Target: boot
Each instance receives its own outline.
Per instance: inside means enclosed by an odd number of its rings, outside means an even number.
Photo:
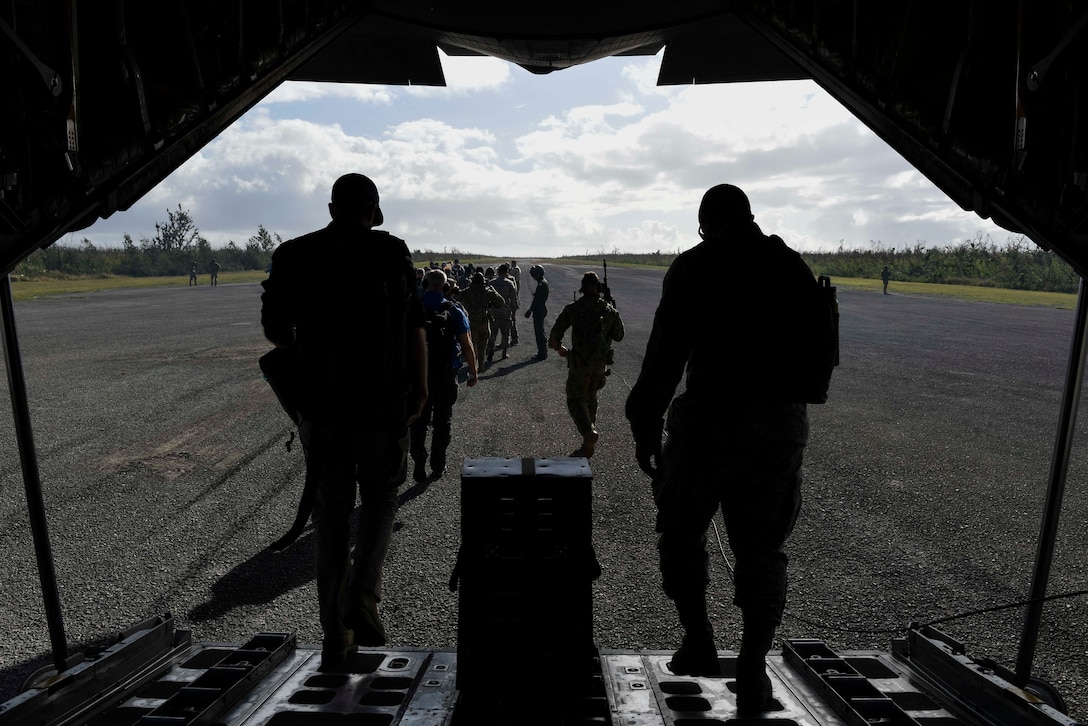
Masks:
[[[436,480],[441,478],[445,475],[446,461],[446,457],[444,453],[440,454],[432,453],[430,463],[432,472],[431,477]]]
[[[717,677],[721,675],[720,665],[714,641],[713,627],[708,619],[705,592],[683,594],[673,599],[685,634],[681,646],[674,654],[668,665],[674,674],[700,676]]]
[[[341,633],[327,636],[323,639],[320,670],[325,671],[335,671],[342,670],[346,665],[349,655],[357,651],[358,647],[354,639],[354,633],[350,629]]]
[[[594,452],[596,443],[599,438],[599,433],[594,430],[584,436],[582,444],[580,448],[571,453],[571,457],[584,457],[588,458],[592,456]]]
[[[367,646],[382,646],[386,644],[386,637],[383,624],[377,608],[377,598],[372,592],[364,591],[357,596],[353,607],[346,616],[346,624],[352,628],[353,644]]]
[[[772,685],[766,671],[766,657],[771,648],[776,627],[773,623],[745,620],[741,646],[736,665],[736,699],[738,716],[746,718],[782,708],[772,696]]]
[[[413,477],[414,481],[421,483],[427,480],[426,463],[426,451],[421,456],[413,456],[414,465],[413,470]]]
[[[720,665],[712,631],[693,635],[685,634],[681,646],[673,655],[668,665],[673,674],[678,675],[713,677],[721,677]]]

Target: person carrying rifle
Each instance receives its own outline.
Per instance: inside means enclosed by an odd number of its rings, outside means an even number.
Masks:
[[[568,410],[582,439],[582,445],[570,455],[577,457],[589,457],[593,455],[599,434],[595,425],[598,406],[598,391],[604,387],[613,359],[612,343],[621,341],[624,336],[624,327],[618,311],[601,297],[603,285],[596,272],[587,272],[582,279],[580,289],[583,297],[565,306],[557,318],[549,337],[549,346],[567,359],[568,367],[566,394]],[[571,331],[572,346],[569,350],[562,342],[568,327]]]

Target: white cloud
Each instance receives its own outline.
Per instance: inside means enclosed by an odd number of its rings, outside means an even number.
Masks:
[[[393,100],[394,96],[389,87],[365,84],[304,82],[300,81],[287,81],[279,86],[261,101],[262,105],[289,103],[317,102],[322,99],[339,98],[357,101],[370,104],[389,105]]]
[[[621,77],[633,84],[635,93],[640,96],[658,96],[667,97],[675,94],[680,87],[674,86],[656,86],[660,62],[660,54],[652,58],[627,64],[621,69]]]
[[[446,83],[446,87],[422,86],[411,86],[403,89],[406,94],[424,98],[446,98],[467,96],[483,91],[490,91],[499,89],[511,81],[511,63],[491,57],[459,56],[450,56],[440,52],[440,57]]]
[[[924,240],[937,245],[972,236],[980,229],[1006,239],[994,226],[962,211],[811,81],[656,88],[658,59],[614,59],[541,77],[518,71],[503,60],[469,57],[442,57],[449,89],[287,83],[185,164],[130,211],[91,228],[86,235],[99,245],[130,231],[135,239],[154,234],[154,223],[181,203],[213,245],[245,241],[261,225],[287,239],[326,224],[328,190],[339,174],[361,170],[377,182],[389,230],[404,237],[411,247],[530,257],[590,251],[673,251],[696,244],[696,210],[704,190],[721,182],[737,183],[749,193],[759,224],[801,250],[882,244],[892,246]]]

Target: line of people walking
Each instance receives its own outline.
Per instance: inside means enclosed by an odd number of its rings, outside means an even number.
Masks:
[[[550,287],[543,266],[536,264],[529,269],[533,282],[532,299],[524,315],[532,319],[537,352],[530,360],[537,362],[546,360],[549,348],[567,360],[566,405],[582,443],[569,455],[579,457],[592,457],[599,436],[596,426],[598,393],[605,385],[613,360],[612,343],[622,341],[624,333],[622,319],[613,303],[605,298],[605,286],[596,272],[588,272],[582,278],[579,289],[581,298],[563,308],[548,335],[544,333]],[[473,270],[466,289],[459,288],[455,279],[466,274],[456,260],[451,264],[416,270],[427,311],[436,308],[438,295],[458,306],[466,321],[468,344],[456,345],[467,365],[466,347],[472,346],[471,381],[475,381],[477,351],[486,351],[486,356],[480,364],[481,370],[492,364],[497,352],[500,361],[509,358],[508,348],[518,343],[517,314],[520,302],[520,270],[514,260],[482,272]],[[432,455],[432,472],[443,472],[445,447],[449,442],[449,418],[444,415],[436,419]],[[425,434],[425,426],[413,430],[414,479],[426,481],[425,450],[415,442]],[[564,337],[569,329],[572,347],[564,345]],[[446,340],[456,333],[445,333]],[[442,287],[434,287],[441,278]]]

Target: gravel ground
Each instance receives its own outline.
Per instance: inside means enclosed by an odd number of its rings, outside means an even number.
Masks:
[[[75,650],[149,616],[170,610],[198,641],[241,642],[259,630],[297,630],[300,643],[318,642],[310,532],[284,554],[264,549],[290,524],[301,482],[301,451],[284,447],[291,428],[259,374],[255,361],[267,348],[259,327],[259,285],[225,285],[59,297],[18,304],[16,312],[67,638]],[[910,621],[926,622],[1026,599],[1030,586],[1073,320],[1073,313],[841,290],[842,356],[829,404],[810,408],[812,439],[806,458],[805,508],[791,544],[791,594],[782,637],[821,637],[834,649],[885,649]],[[648,480],[638,471],[622,410],[627,390],[637,375],[660,289],[661,271],[610,270],[609,278],[628,329],[599,409],[602,439],[593,460],[595,545],[605,573],[594,586],[596,642],[603,648],[656,650],[676,647],[680,629],[658,586]],[[455,647],[458,600],[446,588],[459,542],[459,468],[452,465],[442,481],[406,489],[386,572],[384,615],[392,644]],[[489,456],[565,456],[579,443],[563,403],[564,363],[556,357],[534,364],[531,327],[521,318],[522,343],[483,375],[479,387],[461,389],[450,461]],[[3,597],[0,617],[0,701],[12,697],[30,672],[52,661],[11,418],[0,420],[0,498]],[[1059,688],[1075,717],[1088,720],[1088,605],[1082,596],[1046,604],[1032,671]],[[1049,594],[1086,588],[1086,470],[1083,426],[1078,425]],[[966,644],[968,655],[1015,667],[1025,610],[1017,607],[948,621],[939,627]],[[736,649],[739,617],[732,606],[728,564],[712,540],[714,618],[720,649]],[[583,268],[549,265],[551,319],[572,297]],[[728,309],[708,315],[707,335],[718,335],[744,301],[725,301]]]

